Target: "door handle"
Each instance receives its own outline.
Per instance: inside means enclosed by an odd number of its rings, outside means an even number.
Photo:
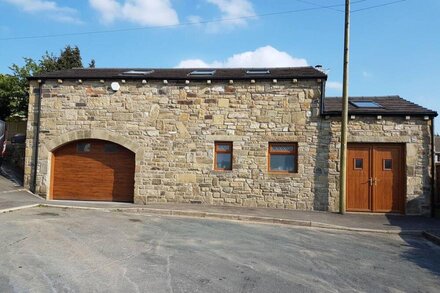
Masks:
[[[373,184],[373,178],[369,178],[368,181],[369,185],[372,186]]]
[[[376,185],[377,187],[377,181],[379,180],[375,177],[376,178],[372,179],[372,181],[375,187]]]

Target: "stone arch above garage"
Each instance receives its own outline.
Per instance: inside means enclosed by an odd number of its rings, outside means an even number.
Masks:
[[[73,141],[85,139],[96,139],[108,141],[118,144],[126,148],[135,153],[137,162],[143,159],[144,152],[141,146],[132,140],[128,138],[117,133],[111,132],[106,130],[98,129],[94,129],[92,130],[83,130],[73,131],[62,134],[51,140],[43,144],[48,152],[52,152],[63,145]]]

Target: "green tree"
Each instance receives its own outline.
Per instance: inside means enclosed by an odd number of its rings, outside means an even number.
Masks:
[[[45,55],[43,55],[39,61],[39,67],[41,68],[41,72],[50,72],[60,70],[76,68],[83,68],[82,59],[81,55],[80,50],[77,46],[73,47],[69,45],[64,48],[64,49],[60,51],[60,55],[58,56],[55,55],[46,51]]]
[[[58,57],[53,54],[46,51],[45,55],[43,55],[39,61],[39,64],[40,72],[50,72],[59,70],[58,63]]]
[[[15,64],[9,67],[13,74],[0,74],[0,119],[3,120],[11,115],[27,116],[27,111],[29,94],[28,91],[28,83],[27,78],[35,74],[45,72],[50,72],[60,70],[76,68],[83,68],[82,59],[80,49],[76,46],[73,47],[69,45],[60,51],[60,56],[57,56],[52,53],[46,52],[37,62],[30,58],[24,58],[25,64],[22,66]],[[95,61],[93,58],[89,64],[90,69],[95,67]]]
[[[76,68],[83,68],[82,60],[79,48],[76,46],[72,48],[71,46],[66,46],[64,50],[62,51],[61,52],[59,57],[57,61],[58,66],[58,70]]]
[[[23,116],[27,116],[28,99],[29,98],[27,77],[42,71],[32,58],[24,58],[25,62],[25,65],[20,67],[14,63],[10,68],[13,74],[0,74],[0,119],[4,120],[4,119],[13,114]]]
[[[96,64],[95,66],[95,60],[93,59],[91,59],[90,63],[89,61],[89,66],[87,67],[91,68],[95,68]]]

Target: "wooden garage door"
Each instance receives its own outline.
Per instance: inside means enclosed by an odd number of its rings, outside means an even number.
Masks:
[[[133,202],[135,162],[135,156],[133,152],[119,145],[106,141],[89,139],[91,140],[81,140],[66,144],[55,151],[52,161],[52,175],[51,194],[53,199],[72,200],[110,201]]]
[[[381,212],[404,212],[404,196],[405,192],[404,175],[404,150],[402,145],[388,144],[350,144],[348,148],[347,167],[347,211],[354,211]]]

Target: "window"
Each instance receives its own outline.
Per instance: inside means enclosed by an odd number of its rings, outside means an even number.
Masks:
[[[363,159],[361,158],[355,158],[354,161],[354,169],[357,170],[362,170],[363,168]]]
[[[382,106],[375,102],[371,101],[350,101],[350,103],[358,108],[383,108]]]
[[[154,70],[141,71],[137,70],[131,70],[124,72],[119,75],[131,75],[135,76],[139,75],[140,76],[144,75],[148,75],[154,72]]]
[[[91,144],[89,143],[81,142],[77,144],[77,152],[80,153],[86,153],[90,152],[91,148]]]
[[[297,173],[297,143],[269,143],[269,153],[268,151],[269,159],[268,157],[269,165],[269,172],[290,173]]]
[[[216,70],[195,70],[191,72],[187,75],[194,76],[213,76],[216,72]]]
[[[233,146],[232,142],[215,142],[215,148],[214,169],[217,170],[232,170],[232,164]]]
[[[114,153],[118,152],[118,146],[115,144],[105,144],[104,147],[104,152],[109,153]]]
[[[246,70],[246,74],[249,75],[266,75],[270,74],[270,70],[266,69],[248,69],[250,70]]]
[[[384,159],[383,162],[383,170],[392,170],[392,159]]]

